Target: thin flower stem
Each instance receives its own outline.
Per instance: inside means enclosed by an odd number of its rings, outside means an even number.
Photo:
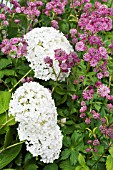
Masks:
[[[20,144],[24,143],[25,141],[25,140],[18,143],[16,143],[7,147],[2,149],[1,151],[0,149],[0,153],[1,153],[5,150],[9,149]]]
[[[57,85],[58,79],[60,75],[61,71],[61,69],[58,75],[58,77],[54,69],[53,67],[53,70],[56,77],[56,81],[55,85],[52,90],[52,94],[53,93]]]
[[[31,69],[18,81],[9,91],[9,92],[13,92],[12,91],[22,80],[24,78],[33,70]]]
[[[6,124],[13,120],[15,119],[13,118],[8,120],[3,124],[1,125],[0,130],[5,126],[8,125]]]

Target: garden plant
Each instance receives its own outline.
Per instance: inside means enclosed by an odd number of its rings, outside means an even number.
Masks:
[[[113,0],[28,0],[9,0],[0,0],[0,170],[91,170],[113,170]]]

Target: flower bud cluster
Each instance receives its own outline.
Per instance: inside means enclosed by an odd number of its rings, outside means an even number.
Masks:
[[[21,56],[25,56],[27,53],[27,44],[23,38],[11,38],[10,40],[8,39],[4,39],[1,44],[0,46],[1,50],[4,54],[8,55],[13,58],[20,58]]]
[[[62,144],[62,140],[63,136],[62,135],[59,127],[57,124],[57,113],[54,101],[51,96],[51,94],[48,89],[45,88],[38,83],[34,82],[27,82],[25,83],[19,87],[12,96],[9,107],[9,115],[11,115],[15,116],[15,120],[19,122],[18,133],[20,141],[21,141],[25,140],[27,150],[32,153],[33,156],[41,156],[41,160],[45,163],[51,163],[56,159],[58,159],[61,150]]]
[[[54,0],[56,1],[51,0],[51,1],[47,3],[45,9],[43,11],[46,15],[50,16],[50,14],[52,11],[57,15],[64,13],[65,4],[66,6],[68,2],[67,0],[62,0],[62,3],[61,0]]]

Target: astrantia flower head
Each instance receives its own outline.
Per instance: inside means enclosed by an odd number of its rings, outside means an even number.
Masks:
[[[59,128],[57,124],[57,113],[54,101],[51,96],[51,94],[48,89],[44,88],[43,86],[38,83],[34,82],[29,82],[25,83],[17,89],[13,95],[9,105],[9,116],[11,113],[14,117],[15,115],[15,120],[19,122],[18,133],[20,141],[21,141],[25,140],[27,150],[34,156],[36,156],[40,155],[42,159],[40,160],[46,163],[51,163],[56,159],[58,159],[61,150],[62,144],[62,137],[63,137]]]
[[[110,89],[105,85],[101,84],[103,85],[100,85],[98,89],[98,93],[101,97],[105,97],[110,93]]]
[[[69,75],[69,71],[65,73],[65,72],[59,74],[60,70],[59,63],[55,58],[55,51],[56,49],[60,49],[64,50],[67,54],[70,54],[73,50],[72,46],[71,46],[65,36],[57,30],[51,27],[43,27],[39,28],[36,28],[26,34],[24,37],[26,40],[28,44],[28,49],[27,47],[28,52],[26,57],[27,59],[30,63],[30,67],[34,70],[35,76],[35,77],[46,81],[50,79],[56,80],[58,75],[59,75],[59,79],[57,80],[63,81]],[[45,62],[44,63],[44,59],[48,56],[53,60],[53,67],[49,67],[49,64]],[[56,74],[54,74],[54,72],[55,71]],[[54,71],[52,70],[54,69]]]

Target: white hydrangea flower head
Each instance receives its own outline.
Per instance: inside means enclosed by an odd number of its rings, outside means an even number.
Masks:
[[[26,140],[26,143],[27,149],[33,156],[37,156],[37,155],[41,156],[41,161],[43,161],[45,163],[53,163],[54,160],[59,158],[59,155],[61,151],[62,145],[62,139],[63,137],[60,130],[58,125],[54,124],[55,125],[50,125],[50,124],[40,127],[36,126],[36,128],[34,128],[34,124],[33,126],[32,122],[29,122],[29,124],[24,122],[23,122],[19,124],[18,131],[20,141]]]
[[[48,89],[44,88],[43,86],[38,83],[34,82],[27,82],[22,85],[17,89],[13,95],[9,105],[9,115],[11,115],[15,116],[15,120],[19,122],[18,133],[20,141],[21,141],[25,140],[27,150],[34,156],[41,156],[41,160],[45,163],[51,163],[56,159],[58,159],[62,146],[62,140],[63,136],[62,135],[59,127],[57,124],[57,112],[54,101],[51,96],[51,94]]]
[[[60,71],[59,63],[56,59],[55,61],[54,52],[54,50],[62,48],[60,49],[64,50],[68,54],[73,51],[74,51],[72,47],[66,37],[60,32],[52,27],[42,27],[40,28],[35,28],[29,32],[24,36],[24,38],[28,44],[27,50],[28,50],[26,58],[30,62],[30,66],[34,71],[35,75],[34,75],[35,77],[46,81],[50,79],[57,81],[56,80]],[[49,65],[44,62],[44,57],[45,59],[48,55],[53,61],[53,67],[55,72],[57,76],[56,77],[51,66],[50,68]],[[70,71],[70,70],[66,73],[62,72],[59,77],[58,80],[60,81],[64,81],[67,76],[68,78]]]
[[[15,115],[15,120],[19,122],[25,120],[23,119],[30,121],[28,120],[38,121],[38,124],[40,121],[40,123],[44,121],[53,120],[56,122],[57,122],[57,113],[54,101],[51,96],[51,94],[48,89],[43,87],[43,86],[38,83],[34,82],[31,82],[27,83],[27,82],[22,85],[24,86],[20,86],[15,92],[12,96],[12,100],[10,101],[9,108],[9,116],[11,113],[14,117]]]

